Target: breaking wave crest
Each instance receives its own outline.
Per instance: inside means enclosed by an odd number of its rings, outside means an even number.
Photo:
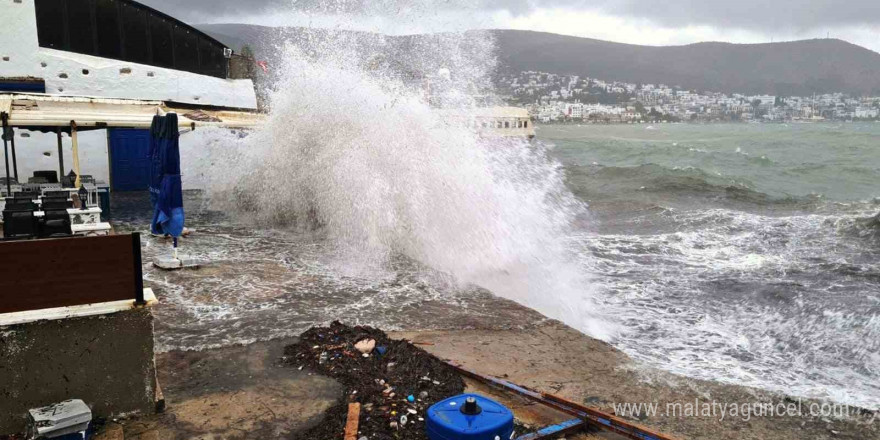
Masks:
[[[401,256],[428,268],[423,274],[435,282],[479,285],[598,337],[609,338],[611,328],[599,318],[588,278],[578,269],[570,247],[571,226],[587,213],[586,206],[566,190],[562,165],[547,156],[545,147],[522,140],[494,140],[482,137],[467,127],[446,122],[444,115],[468,112],[494,66],[491,37],[478,32],[441,35],[438,47],[413,44],[403,58],[407,68],[382,63],[384,47],[373,35],[375,53],[365,52],[363,40],[354,54],[340,44],[326,44],[324,51],[305,56],[294,44],[286,46],[284,73],[272,95],[268,126],[246,136],[234,137],[215,133],[190,173],[201,177],[213,204],[244,220],[275,228],[317,229],[335,249],[336,269],[348,276],[381,276],[391,274],[393,262]]]

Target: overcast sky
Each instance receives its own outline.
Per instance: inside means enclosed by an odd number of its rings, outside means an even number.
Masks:
[[[529,0],[179,0],[140,0],[147,4],[191,23],[246,23],[250,24],[337,27],[397,34],[483,28],[509,28],[542,31],[629,43],[652,45],[685,44],[703,41],[725,41],[739,43],[767,42],[830,36],[846,40],[880,52],[880,0]]]

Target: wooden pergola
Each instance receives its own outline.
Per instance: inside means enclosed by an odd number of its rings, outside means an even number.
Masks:
[[[76,187],[80,186],[80,176],[77,132],[87,130],[115,128],[149,129],[154,116],[177,112],[180,126],[194,131],[197,127],[220,127],[232,129],[252,129],[262,125],[266,116],[259,113],[234,109],[222,109],[189,105],[183,106],[157,101],[66,96],[58,96],[43,94],[10,94],[0,96],[0,122],[2,122],[7,193],[11,193],[10,176],[18,180],[17,160],[13,132],[14,128],[57,133],[60,177],[64,175],[64,167],[62,149],[62,132],[70,134],[73,148],[73,165],[77,178]],[[10,146],[11,144],[12,175],[10,171]]]

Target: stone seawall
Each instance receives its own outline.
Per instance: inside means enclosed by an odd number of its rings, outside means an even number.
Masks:
[[[129,310],[101,316],[36,322],[0,328],[0,435],[19,433],[25,431],[27,410],[71,399],[83,399],[92,410],[94,417],[107,417],[133,413],[150,413],[154,411],[157,385],[154,356],[153,319],[151,311],[145,308]]]

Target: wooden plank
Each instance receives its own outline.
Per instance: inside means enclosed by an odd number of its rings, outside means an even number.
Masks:
[[[486,376],[457,364],[447,361],[447,364],[451,366],[461,374],[497,388],[515,393],[542,404],[576,417],[601,429],[608,430],[634,440],[675,440],[675,437],[653,431],[610,414],[569,401],[553,395],[532,390],[495,377]]]
[[[69,319],[107,315],[130,310],[138,307],[152,307],[159,303],[151,289],[146,288],[144,294],[147,304],[140,306],[132,299],[83,305],[62,307],[0,314],[0,327],[25,324],[41,321],[47,321]]]
[[[360,403],[355,402],[349,404],[349,408],[347,418],[344,440],[357,440],[358,430],[359,425],[360,407]]]
[[[99,237],[80,237],[60,239],[0,242],[0,314],[134,299],[136,289],[133,251],[131,234]]]

